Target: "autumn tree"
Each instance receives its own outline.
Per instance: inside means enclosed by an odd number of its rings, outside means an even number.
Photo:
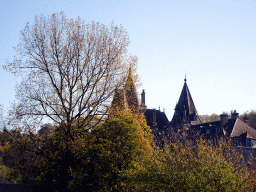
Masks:
[[[172,143],[170,147],[166,150],[161,150],[157,151],[156,161],[152,163],[148,164],[148,166],[138,172],[131,173],[130,180],[130,186],[140,186],[140,191],[252,191],[252,187],[248,185],[249,182],[247,168],[241,165],[242,157],[240,153],[232,149],[231,145],[227,143],[216,146],[209,146],[205,140],[200,139],[191,146],[192,141],[187,141],[179,143]]]
[[[205,123],[215,121],[219,121],[220,120],[220,116],[214,113],[210,115],[199,115],[200,118],[203,123]]]
[[[31,125],[37,125],[45,119],[61,126],[67,136],[72,138],[72,124],[77,120],[83,120],[79,124],[84,127],[93,122],[90,128],[96,125],[104,116],[108,111],[109,103],[115,89],[120,87],[124,81],[128,71],[129,62],[134,60],[126,55],[129,42],[128,33],[120,26],[116,26],[112,23],[109,27],[105,25],[93,22],[86,23],[79,18],[75,19],[69,19],[62,13],[54,13],[48,17],[42,16],[36,17],[32,26],[28,23],[21,32],[21,42],[16,48],[18,56],[11,62],[8,62],[5,68],[9,71],[23,76],[23,80],[17,88],[16,94],[18,101],[12,114],[12,118],[26,120],[26,126],[22,127],[31,131],[34,127]],[[96,116],[100,117],[96,122],[91,120]]]
[[[14,130],[19,132],[27,137],[23,150],[27,150],[30,152],[26,159],[37,159],[43,157],[49,161],[53,161],[51,153],[55,153],[51,150],[60,150],[63,159],[62,172],[68,174],[69,167],[74,168],[75,164],[73,153],[67,143],[76,139],[74,127],[85,132],[94,128],[106,117],[114,91],[123,85],[128,73],[128,68],[137,61],[135,57],[127,56],[127,47],[129,43],[129,38],[127,33],[122,26],[115,26],[113,23],[108,26],[94,22],[86,23],[79,18],[75,19],[69,19],[62,13],[54,13],[48,17],[42,15],[36,16],[33,24],[27,24],[21,32],[21,39],[20,44],[16,47],[17,55],[12,62],[8,62],[4,68],[9,71],[22,76],[22,81],[17,87],[16,95],[17,101],[12,107],[8,116],[7,130]],[[59,133],[58,137],[53,138],[50,134],[37,135],[37,131],[44,123],[50,123],[59,129],[54,132]],[[50,150],[45,146],[52,145],[57,147]],[[13,139],[17,142],[21,139],[13,135]],[[79,127],[73,125],[79,125]]]
[[[118,111],[106,118],[104,123],[98,126],[90,132],[82,132],[76,124],[74,125],[74,135],[75,139],[67,142],[63,142],[55,139],[61,137],[61,129],[55,129],[54,133],[51,135],[45,146],[51,153],[50,154],[51,161],[46,160],[40,169],[42,173],[40,177],[41,177],[44,184],[44,190],[60,189],[70,191],[120,191],[121,187],[128,186],[128,178],[131,173],[140,171],[141,168],[151,163],[154,151],[153,136],[147,124],[143,114],[133,114],[130,110]],[[66,162],[74,161],[74,167],[69,163],[69,168],[67,172],[63,167],[68,163]],[[68,147],[71,153],[69,157],[64,156],[64,150]]]

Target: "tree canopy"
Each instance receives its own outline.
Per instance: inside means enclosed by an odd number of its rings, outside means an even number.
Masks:
[[[17,55],[12,62],[8,62],[5,68],[10,71],[23,76],[23,80],[17,88],[16,94],[18,101],[12,116],[26,121],[24,128],[31,129],[33,124],[37,123],[43,119],[50,120],[59,125],[69,134],[73,123],[77,120],[81,120],[80,125],[84,127],[88,124],[93,122],[95,126],[107,113],[111,98],[115,89],[120,87],[123,83],[127,75],[129,64],[135,60],[127,56],[127,47],[129,43],[129,38],[127,33],[122,26],[115,26],[113,23],[109,26],[94,22],[86,23],[79,18],[74,20],[68,18],[62,13],[54,13],[48,17],[44,16],[36,17],[32,26],[28,23],[21,32],[21,43],[16,47]],[[90,121],[96,116],[101,117],[96,121]]]
[[[5,127],[4,132],[0,133],[1,140],[0,149],[0,179],[12,182],[25,182],[36,181],[41,191],[51,190],[74,191],[219,191],[250,191],[255,185],[254,181],[248,187],[248,171],[240,163],[242,159],[231,151],[231,145],[210,146],[203,140],[196,140],[192,142],[185,137],[180,137],[180,142],[171,142],[162,150],[157,150],[153,142],[152,130],[147,125],[144,114],[139,112],[139,106],[136,89],[131,73],[138,58],[127,56],[127,48],[129,41],[127,33],[122,26],[115,26],[113,23],[109,26],[93,22],[86,23],[79,18],[74,20],[66,18],[63,13],[55,13],[48,17],[43,16],[37,17],[32,25],[27,24],[21,34],[21,42],[16,48],[18,55],[12,62],[8,62],[5,69],[23,76],[23,80],[17,87],[17,104],[14,104]],[[118,96],[109,114],[110,103],[115,91]],[[218,119],[215,113],[211,116],[205,116],[205,121]],[[253,176],[250,182],[254,180],[255,170]],[[114,108],[116,104],[122,106]]]

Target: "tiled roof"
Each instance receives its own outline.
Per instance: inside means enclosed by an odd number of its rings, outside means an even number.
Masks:
[[[238,137],[245,133],[246,133],[246,138],[252,138],[256,139],[256,130],[255,130],[245,123],[238,118],[232,118],[234,119],[229,119],[230,124],[228,125],[230,126],[229,129],[232,128],[232,131],[230,135],[232,137]],[[233,122],[234,124],[233,129],[232,126]]]

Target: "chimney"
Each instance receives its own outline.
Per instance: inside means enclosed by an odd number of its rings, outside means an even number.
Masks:
[[[145,112],[147,109],[147,107],[145,103],[145,93],[144,88],[141,94],[141,105],[140,103],[141,112]]]
[[[231,113],[233,119],[234,118],[238,118],[239,117],[239,113],[235,112],[237,111],[235,109],[234,112]]]
[[[141,103],[144,107],[145,105],[145,93],[144,88],[141,94]]]
[[[228,114],[224,114],[224,113],[220,115],[220,120],[222,123],[222,125],[225,125],[228,121]]]

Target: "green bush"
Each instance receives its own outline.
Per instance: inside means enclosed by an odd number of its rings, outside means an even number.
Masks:
[[[242,157],[232,149],[228,143],[214,147],[210,146],[202,139],[195,143],[191,144],[192,142],[184,144],[178,143],[172,144],[170,149],[159,151],[157,156],[158,162],[148,165],[147,169],[142,170],[134,174],[131,178],[131,186],[141,186],[141,190],[158,191],[249,191],[250,189],[246,188],[247,184],[246,169],[241,166],[240,161]],[[233,155],[231,157],[231,150]]]

